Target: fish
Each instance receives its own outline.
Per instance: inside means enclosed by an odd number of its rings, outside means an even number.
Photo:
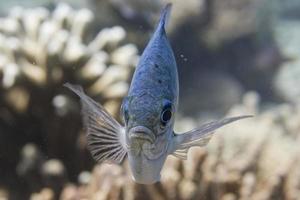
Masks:
[[[171,11],[171,5],[169,2],[162,11],[160,19],[155,31],[143,52],[136,67],[129,89],[127,96],[123,99],[120,111],[124,125],[121,124],[108,113],[102,105],[96,102],[84,93],[83,89],[79,86],[68,83],[64,85],[78,95],[81,99],[83,123],[86,131],[87,142],[87,146],[93,158],[99,163],[106,162],[120,164],[127,158],[134,181],[140,184],[152,184],[160,181],[161,177],[161,171],[168,156],[172,155],[181,159],[187,159],[188,150],[192,147],[205,147],[218,128],[238,120],[251,117],[251,115],[247,115],[227,118],[205,124],[193,130],[183,133],[175,133],[174,128],[175,116],[177,111],[179,92],[179,86],[177,66],[172,49],[167,37],[166,30],[167,21]]]

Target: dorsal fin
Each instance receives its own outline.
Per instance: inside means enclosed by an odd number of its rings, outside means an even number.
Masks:
[[[167,25],[170,14],[171,9],[172,7],[172,3],[168,3],[164,8],[161,13],[160,20],[158,25],[158,29],[166,30],[164,29],[166,29],[166,25]]]

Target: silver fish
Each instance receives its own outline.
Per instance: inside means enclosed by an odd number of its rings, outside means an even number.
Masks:
[[[124,126],[118,123],[104,108],[89,97],[85,95],[81,87],[68,84],[64,84],[81,98],[83,119],[87,134],[88,147],[94,159],[99,162],[107,161],[119,164],[128,156],[129,164],[135,181],[142,184],[151,184],[160,180],[160,172],[168,155],[173,155],[182,159],[186,159],[189,148],[196,146],[202,147],[206,145],[212,136],[215,130],[227,124],[251,116],[242,116],[229,118],[209,123],[204,125],[197,129],[182,134],[178,134],[173,131],[174,122],[174,118],[178,104],[178,97],[179,93],[177,68],[174,56],[166,35],[165,28],[167,19],[171,9],[171,4],[167,4],[162,12],[160,20],[155,32],[144,51],[136,68],[127,97],[124,98],[121,109],[121,113],[123,117]]]

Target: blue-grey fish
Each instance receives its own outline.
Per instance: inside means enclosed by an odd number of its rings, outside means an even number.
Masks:
[[[94,159],[99,162],[108,161],[119,164],[128,156],[129,164],[132,172],[133,178],[136,182],[144,184],[151,184],[160,180],[160,173],[164,163],[168,155],[173,155],[180,158],[185,159],[189,148],[196,146],[202,147],[206,145],[210,139],[214,131],[224,125],[249,116],[242,116],[229,118],[209,123],[204,125],[197,129],[182,134],[178,134],[173,131],[174,122],[174,118],[178,104],[178,97],[179,93],[177,68],[174,56],[165,31],[166,21],[170,12],[171,4],[168,4],[162,12],[160,20],[155,32],[143,53],[136,68],[127,97],[124,98],[121,109],[121,113],[123,117],[124,127],[120,124],[100,105],[84,94],[80,87],[69,84],[64,85],[74,92],[81,98],[82,106],[82,113],[87,134],[88,147]]]

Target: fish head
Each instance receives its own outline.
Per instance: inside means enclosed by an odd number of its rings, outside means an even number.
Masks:
[[[168,131],[173,129],[175,108],[171,100],[168,99],[163,96],[164,95],[156,96],[150,93],[145,92],[137,96],[130,96],[124,99],[122,106],[121,111],[126,129],[127,137],[129,143],[136,140],[142,143],[146,142],[152,144],[156,144],[171,133]]]
[[[168,154],[168,147],[173,131],[174,117],[175,107],[172,103],[172,101],[162,97],[158,97],[152,94],[145,93],[138,96],[128,97],[123,101],[122,108],[122,112],[126,130],[126,143],[128,151],[128,157],[134,180],[139,183],[150,184],[160,180],[160,172],[163,165]]]

